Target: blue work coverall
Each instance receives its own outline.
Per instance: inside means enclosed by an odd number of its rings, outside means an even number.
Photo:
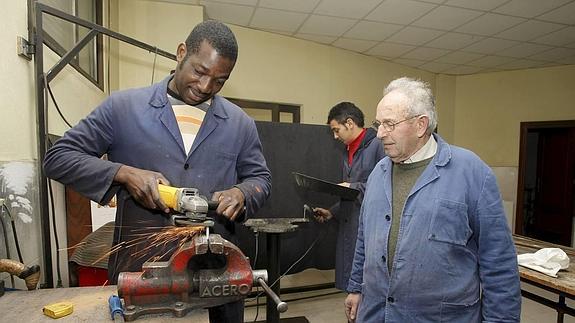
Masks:
[[[385,155],[381,141],[376,136],[376,131],[370,128],[368,128],[364,137],[353,157],[352,164],[349,164],[346,150],[343,159],[343,176],[342,181],[350,183],[350,188],[356,189],[360,192],[355,200],[342,200],[333,207],[330,210],[338,224],[338,235],[336,245],[335,287],[341,290],[346,290],[352,266],[355,249],[361,204],[364,195],[366,182],[370,174],[374,167]]]
[[[162,255],[175,245],[157,246],[149,250],[148,235],[169,224],[169,218],[160,211],[146,209],[134,200],[126,189],[112,180],[122,164],[162,173],[174,187],[197,188],[204,197],[210,198],[214,192],[237,186],[245,196],[246,218],[255,213],[264,203],[271,191],[271,175],[266,165],[255,123],[240,108],[218,95],[213,98],[190,152],[185,152],[184,143],[174,113],[167,96],[167,87],[170,77],[149,87],[122,91],[113,94],[77,125],[65,133],[47,153],[44,163],[44,168],[47,176],[69,186],[85,196],[101,204],[105,204],[117,193],[118,202],[113,245],[139,240],[134,245],[121,248],[109,258],[109,276],[111,284],[115,284],[120,271],[141,271],[141,264],[153,256]],[[234,223],[218,215],[213,231],[234,242]],[[106,153],[108,161],[99,158]],[[169,257],[170,251],[164,258]]]
[[[388,237],[391,223],[392,203],[392,161],[386,157],[374,169],[368,180],[360,217],[360,221],[354,261],[348,292],[360,292],[362,297],[357,316],[359,322],[519,322],[521,303],[520,286],[515,247],[506,220],[499,191],[492,170],[471,151],[449,145],[434,133],[438,146],[437,152],[415,184],[406,200],[401,220],[395,256],[390,274],[386,261]]]

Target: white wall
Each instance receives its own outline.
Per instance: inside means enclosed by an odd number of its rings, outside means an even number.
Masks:
[[[452,123],[453,143],[471,149],[493,168],[504,200],[515,203],[511,209],[516,209],[520,133],[520,122],[532,121],[575,120],[575,109],[573,105],[575,98],[575,65],[563,66],[501,72],[487,73],[457,77],[454,93],[455,111]],[[440,120],[440,130],[442,125]]]
[[[171,3],[141,0],[116,0],[118,4],[117,22],[112,22],[118,26],[118,32],[157,47],[165,51],[175,54],[178,44],[184,41],[193,27],[204,19],[203,8],[179,3]],[[123,89],[147,86],[152,83],[152,73],[154,77],[154,82],[158,82],[167,76],[171,70],[175,68],[176,62],[158,55],[156,59],[156,65],[154,73],[153,66],[155,54],[121,42],[118,47],[118,89]]]
[[[27,10],[25,1],[11,1],[3,3],[4,11],[4,21],[3,26],[0,30],[0,51],[2,55],[0,62],[0,98],[3,116],[0,132],[0,160],[7,162],[20,162],[30,165],[34,169],[34,161],[36,154],[36,123],[34,110],[35,104],[33,84],[33,63],[17,56],[16,37],[19,35],[27,37]],[[16,225],[19,236],[24,262],[28,265],[41,264],[41,244],[39,236],[40,218],[37,212],[33,214],[32,223],[24,224],[16,218]],[[11,250],[13,260],[17,260],[15,245],[11,238],[8,246]],[[9,189],[2,187],[0,198],[8,198]],[[15,277],[18,288],[25,288],[24,282]],[[0,278],[8,282],[6,273],[0,273]],[[3,238],[0,249],[1,254],[5,255]],[[9,220],[4,212],[2,215],[5,221]],[[7,230],[11,230],[8,225]]]
[[[0,142],[0,160],[32,160],[36,154],[36,145],[34,105],[35,101],[34,88],[30,86],[33,81],[33,63],[17,56],[16,38],[18,35],[27,37],[27,12],[26,1],[10,1],[3,3],[4,11],[3,26],[0,30],[0,48],[2,55],[0,62],[0,84],[2,88],[0,96],[2,104],[3,120],[0,130],[0,138],[5,139]]]
[[[303,123],[325,124],[329,108],[343,100],[355,102],[364,112],[368,122],[374,118],[376,105],[381,98],[383,87],[394,78],[406,75],[422,78],[435,87],[435,74],[403,66],[349,51],[281,35],[230,25],[238,40],[239,54],[237,63],[221,94],[230,97],[258,101],[298,104],[302,106],[301,114]],[[178,43],[183,42],[193,27],[203,19],[203,8],[199,6],[141,0],[122,0],[119,4],[119,28],[120,32],[152,44],[157,44],[162,49],[175,53]],[[153,55],[139,50],[120,45],[120,88],[149,85]],[[156,69],[157,80],[175,67],[175,62],[163,60]],[[150,24],[149,21],[161,21],[161,24]]]

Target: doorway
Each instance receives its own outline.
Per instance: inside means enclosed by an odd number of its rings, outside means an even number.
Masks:
[[[567,121],[522,122],[520,133],[519,171],[517,205],[516,211],[517,215],[515,233],[545,241],[567,246],[573,246],[573,220],[575,213],[575,120]]]
[[[226,98],[231,102],[239,106],[252,118],[257,121],[265,121],[291,123],[300,123],[300,106],[298,105],[266,102],[232,98]]]

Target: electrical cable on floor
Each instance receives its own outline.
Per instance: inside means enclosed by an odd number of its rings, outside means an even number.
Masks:
[[[271,284],[268,286],[271,288],[278,282],[294,267],[302,260],[304,259],[306,255],[310,252],[318,241],[324,237],[325,231],[322,226],[321,232],[316,238],[300,258],[296,260],[293,264],[289,266],[287,270]],[[264,293],[263,291],[258,293],[255,297],[256,303],[256,316],[254,322],[256,321],[259,313],[259,299]],[[258,242],[257,232],[256,231],[256,258],[257,260]],[[306,205],[304,205],[304,218],[306,218]],[[254,262],[254,267],[255,269],[256,262]],[[248,301],[253,300],[253,299],[248,299]],[[256,292],[258,290],[256,287]]]
[[[308,253],[312,250],[315,245],[320,239],[324,237],[325,233],[317,236],[316,238],[300,258],[295,261],[286,271],[271,284],[269,286],[270,288],[278,282],[294,267],[302,260],[303,260]],[[259,299],[265,292],[262,291],[254,297],[256,301],[256,305],[247,305],[247,307],[256,306],[256,318],[254,319],[254,323],[257,319],[257,316],[259,312]],[[336,292],[315,296],[310,296],[299,298],[291,299],[287,301],[294,301],[302,299],[306,299],[315,297],[331,295],[332,294],[340,293],[340,291]]]
[[[53,231],[56,248],[56,258],[57,280],[57,287],[63,287],[62,282],[61,276],[60,259],[60,255],[59,240],[56,228],[56,219],[55,210],[52,187],[50,179],[47,179],[48,184],[50,200],[52,215],[52,219]],[[46,91],[50,93],[55,106],[58,112],[62,118],[68,126],[72,127],[69,122],[65,119],[60,110],[50,89],[45,72],[43,76],[44,80],[44,91],[46,97]],[[44,100],[45,104],[45,109],[47,112],[48,106],[48,100]],[[45,136],[50,146],[53,144],[48,137],[49,136]]]
[[[11,258],[9,245],[7,233],[6,228],[6,224],[4,221],[3,217],[1,216],[3,213],[3,209],[2,207],[2,211],[0,214],[0,223],[2,224],[2,228],[4,239],[6,250],[6,255],[9,260]],[[11,282],[13,289],[15,286],[14,276],[11,274],[10,274]]]
[[[289,271],[305,258],[307,255],[313,248],[320,238],[323,238],[324,235],[318,235],[316,238],[302,256],[297,260],[279,277],[270,285],[270,289],[273,286],[283,278]]]
[[[271,284],[269,284],[270,289],[272,287],[284,277],[286,276],[289,271],[305,258],[307,255],[313,248],[318,241],[324,237],[325,233],[318,235],[316,238],[300,258],[298,259],[281,275]],[[257,299],[265,293],[266,292],[262,291],[255,297]]]
[[[291,302],[314,298],[340,294],[345,292],[341,291],[337,290],[338,291],[334,291],[320,294],[316,295],[313,295],[298,297],[287,299],[283,299],[284,302]],[[247,304],[249,305],[245,305],[245,307],[252,307],[257,306],[256,310],[256,312],[260,305],[261,306],[266,305],[264,304]],[[259,296],[256,298],[259,299]]]

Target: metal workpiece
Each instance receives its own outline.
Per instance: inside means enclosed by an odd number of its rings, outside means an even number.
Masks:
[[[272,233],[282,233],[293,232],[297,230],[299,223],[308,223],[310,219],[301,217],[302,218],[259,218],[249,219],[243,224],[250,229],[255,232]]]
[[[245,255],[234,245],[232,244],[228,241],[224,239],[219,235],[215,234],[211,235],[205,235],[201,236],[207,244],[209,248],[209,251],[214,254],[224,254],[228,245],[230,245],[237,249],[237,252],[241,253],[242,257],[245,258],[249,267],[249,261]]]

